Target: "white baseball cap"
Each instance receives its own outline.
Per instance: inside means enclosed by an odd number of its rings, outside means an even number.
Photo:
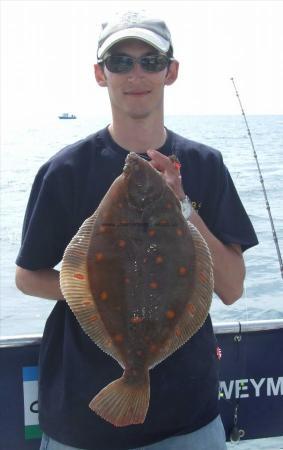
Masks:
[[[97,58],[101,59],[110,48],[117,43],[126,39],[136,39],[141,40],[164,53],[168,52],[169,48],[172,47],[171,34],[165,22],[159,19],[150,18],[140,13],[129,11],[128,12],[117,16],[108,22],[102,24],[102,30],[98,42]]]

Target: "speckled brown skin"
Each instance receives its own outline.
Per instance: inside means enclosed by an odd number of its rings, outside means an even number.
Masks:
[[[119,349],[124,367],[133,378],[144,377],[143,372],[154,363],[159,348],[170,338],[195,286],[195,252],[191,235],[180,211],[179,203],[171,189],[167,186],[160,175],[145,161],[140,158],[132,158],[121,176],[111,188],[94,223],[88,254],[88,267],[91,293],[96,300],[99,313],[113,342]],[[182,266],[186,269],[185,274],[179,273]]]
[[[61,275],[61,288],[70,306],[84,330],[99,347],[118,361],[124,369],[123,376],[101,390],[90,403],[91,409],[115,425],[122,426],[143,422],[149,405],[149,370],[170,355],[188,340],[202,325],[208,313],[213,291],[212,264],[210,255],[205,242],[197,230],[183,219],[179,201],[158,172],[147,162],[134,153],[129,153],[123,173],[114,181],[93,216],[86,220],[67,248],[63,260]]]

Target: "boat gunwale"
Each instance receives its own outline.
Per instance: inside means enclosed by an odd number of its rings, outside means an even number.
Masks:
[[[221,322],[217,322],[213,323],[213,327],[215,334],[229,334],[233,333],[238,334],[249,332],[265,331],[279,329],[283,329],[283,319],[272,319],[270,320],[246,321]],[[0,336],[0,348],[9,347],[20,347],[24,346],[37,345],[41,343],[42,334],[26,334],[28,335]]]

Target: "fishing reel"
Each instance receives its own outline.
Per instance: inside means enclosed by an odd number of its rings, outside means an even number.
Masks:
[[[246,432],[242,429],[239,429],[235,424],[230,433],[230,439],[231,443],[239,443],[242,437],[244,437],[245,433]]]
[[[234,411],[234,425],[230,433],[230,442],[236,444],[240,442],[241,438],[243,438],[245,434],[245,432],[243,429],[239,429],[238,425],[237,427],[238,419],[238,411],[239,405],[237,404]]]

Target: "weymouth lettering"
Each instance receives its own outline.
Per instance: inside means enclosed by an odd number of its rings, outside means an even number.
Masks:
[[[247,379],[234,380],[226,381],[220,381],[219,397],[220,399],[243,398],[255,397],[268,396],[266,397],[275,396],[283,396],[283,376],[276,378],[270,377],[266,378],[254,379],[253,378]]]

